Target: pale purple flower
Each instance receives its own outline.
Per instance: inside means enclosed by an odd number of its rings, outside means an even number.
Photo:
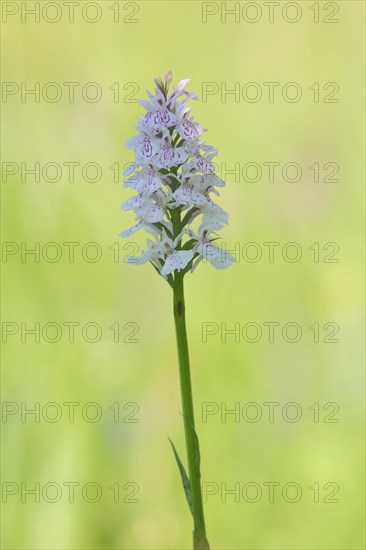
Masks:
[[[188,158],[188,154],[184,148],[185,147],[175,147],[172,142],[169,132],[166,130],[164,130],[162,139],[161,144],[160,150],[157,155],[156,163],[157,167],[162,168],[169,168],[183,164]]]

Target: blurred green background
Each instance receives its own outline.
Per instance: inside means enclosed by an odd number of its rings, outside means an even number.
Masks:
[[[51,3],[38,22],[23,7],[34,8],[34,3],[2,2],[2,81],[6,84],[2,107],[3,142],[2,157],[3,291],[3,435],[2,475],[3,507],[2,547],[9,549],[190,549],[191,520],[167,436],[171,437],[185,460],[184,445],[170,287],[148,266],[137,267],[126,264],[125,257],[146,240],[144,235],[135,235],[129,248],[117,233],[133,224],[133,216],[120,210],[120,204],[128,195],[118,174],[133,155],[123,147],[143,109],[134,100],[144,98],[154,78],[171,68],[175,82],[191,77],[190,89],[202,96],[203,83],[217,83],[219,92],[191,105],[197,120],[208,130],[206,141],[219,149],[218,165],[258,163],[264,172],[257,182],[229,173],[219,202],[230,214],[230,224],[221,234],[228,248],[245,249],[246,243],[257,242],[263,255],[257,263],[239,259],[229,271],[219,272],[206,263],[186,279],[187,313],[197,421],[202,457],[202,482],[216,493],[206,497],[206,522],[212,549],[364,549],[363,325],[362,296],[363,240],[361,203],[363,174],[364,10],[363,2],[298,2],[302,17],[294,24],[295,10],[282,1],[271,24],[264,3],[240,3],[240,21],[224,16],[219,3],[146,1],[125,3],[103,1],[88,7],[80,1],[71,24],[66,2]],[[248,322],[259,323],[264,333],[256,344],[231,334],[222,342],[221,322],[229,329],[239,322],[240,332]],[[241,91],[247,82],[257,82],[264,96],[256,103],[219,95],[223,88],[232,89],[237,81]],[[280,332],[288,321],[300,324],[303,336],[296,344],[285,341]],[[297,82],[302,88],[302,99],[292,104],[280,95],[287,82]],[[302,259],[292,263],[282,258],[283,245],[295,241],[302,249]],[[299,182],[285,181],[281,171],[288,162],[297,162],[303,170]],[[81,90],[89,82],[97,83],[102,98],[94,103],[83,98]],[[82,327],[93,322],[103,332],[94,344],[83,338]],[[63,251],[58,262],[46,261],[41,253],[52,241]],[[255,422],[220,413],[235,406],[254,418],[256,409],[263,415]],[[89,242],[96,242],[102,258],[93,262],[82,257]],[[44,85],[53,81],[59,88],[46,88],[46,98],[61,88],[63,96],[53,103],[43,98]],[[22,259],[21,246],[40,246],[39,263],[31,254]],[[296,503],[290,486],[287,501],[281,490],[290,481],[303,492]],[[202,342],[203,323],[216,323],[218,332]],[[265,322],[280,322],[273,344],[269,342]],[[334,325],[324,328],[325,322],[338,324],[337,343],[323,342]],[[21,97],[22,81],[28,89],[40,85],[39,103],[32,95]],[[337,102],[323,102],[334,88],[322,89],[330,81],[338,84]],[[302,409],[298,423],[283,419],[282,412],[294,415],[293,401]],[[84,176],[81,170],[86,163],[97,163],[101,171],[95,182],[93,168]],[[40,342],[23,331],[40,322]],[[51,167],[44,178],[41,169],[50,162],[62,167],[59,179]],[[265,162],[281,163],[270,183]],[[77,82],[74,101],[70,103],[65,82]],[[331,263],[325,261],[334,248],[322,249],[329,241],[340,246]],[[38,162],[41,168],[40,180],[24,172]],[[208,401],[216,412],[203,421],[202,409]],[[278,82],[273,103],[264,82]],[[66,323],[76,322],[74,343],[69,341]],[[326,180],[333,167],[325,163],[336,163],[340,168],[333,182]],[[268,402],[276,402],[274,422],[268,422]],[[69,262],[67,243],[75,242],[75,262]],[[278,242],[272,263],[265,242]],[[98,502],[86,502],[81,489],[92,501],[97,487],[103,492]],[[320,343],[314,343],[313,323],[320,323]],[[70,180],[66,163],[76,162],[74,182]],[[318,103],[309,87],[318,82],[321,90]],[[239,502],[224,490],[236,487],[240,489]],[[74,423],[69,421],[69,402],[76,402]],[[39,482],[40,498],[25,492]],[[313,164],[320,163],[319,183],[314,181]],[[271,503],[267,483],[278,483]],[[74,502],[70,502],[68,487],[76,482]],[[218,11],[202,22],[202,9]],[[23,411],[39,406],[39,419]],[[52,343],[56,328],[62,327],[60,340]],[[319,262],[314,260],[314,244],[319,243]],[[253,502],[258,485],[263,493]],[[95,338],[92,325],[86,339]],[[102,418],[90,421],[98,410]],[[57,249],[46,248],[50,258]],[[319,422],[313,419],[319,406]]]

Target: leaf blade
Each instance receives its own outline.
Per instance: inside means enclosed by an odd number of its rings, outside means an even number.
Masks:
[[[184,467],[182,462],[174,445],[171,439],[168,438],[173,450],[174,455],[180,472],[183,487],[188,505],[190,509],[193,519],[195,517],[193,505],[190,488],[190,481]]]

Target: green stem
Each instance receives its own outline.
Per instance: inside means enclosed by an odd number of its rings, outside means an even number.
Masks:
[[[176,333],[178,352],[181,393],[187,454],[191,496],[194,513],[194,521],[193,546],[194,550],[209,550],[209,544],[206,537],[204,516],[202,499],[200,477],[200,460],[198,444],[195,429],[193,401],[189,361],[189,357],[187,335],[185,319],[185,308],[183,278],[183,274],[176,271],[175,274],[173,290],[174,298],[174,314]]]

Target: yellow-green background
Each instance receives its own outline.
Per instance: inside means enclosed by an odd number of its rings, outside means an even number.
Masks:
[[[265,496],[256,504],[210,497],[206,506],[208,535],[214,549],[363,549],[364,481],[363,457],[362,292],[362,210],[363,32],[364,4],[358,1],[340,1],[339,24],[314,23],[308,2],[300,2],[305,15],[297,24],[288,24],[278,16],[275,23],[221,23],[219,15],[202,24],[200,2],[139,1],[138,24],[112,23],[111,2],[102,2],[103,18],[95,25],[81,21],[78,7],[75,23],[21,23],[18,15],[2,25],[2,80],[20,82],[98,82],[103,88],[103,99],[94,105],[77,97],[75,103],[20,102],[18,94],[1,105],[4,142],[1,155],[4,162],[98,162],[103,168],[103,179],[93,184],[80,179],[70,184],[65,174],[59,183],[34,182],[31,175],[24,184],[17,175],[3,183],[3,241],[100,243],[104,258],[95,264],[76,259],[75,263],[20,262],[18,255],[3,263],[3,322],[97,322],[105,329],[100,343],[73,342],[23,344],[14,336],[3,348],[3,400],[19,402],[100,402],[104,419],[91,425],[77,415],[75,423],[21,422],[17,415],[3,425],[2,480],[28,483],[99,482],[105,493],[100,503],[67,502],[65,494],[59,503],[21,503],[18,495],[3,505],[3,548],[15,549],[163,549],[190,548],[191,521],[167,437],[172,437],[184,459],[184,447],[170,287],[149,267],[127,266],[118,232],[132,224],[133,216],[120,210],[120,202],[130,194],[114,181],[108,166],[133,160],[124,146],[142,109],[135,103],[114,103],[108,87],[115,82],[137,82],[141,99],[155,77],[171,68],[175,80],[191,77],[189,89],[201,92],[202,82],[239,82],[298,81],[305,91],[301,101],[292,105],[279,99],[273,103],[221,102],[218,95],[193,105],[195,117],[208,129],[207,141],[220,149],[219,162],[298,162],[304,167],[304,178],[294,185],[276,177],[276,182],[236,183],[230,174],[219,202],[230,214],[230,225],[221,233],[229,245],[235,242],[297,241],[305,253],[299,263],[260,261],[254,264],[242,261],[222,273],[205,264],[186,280],[188,328],[204,482],[299,482],[304,492],[302,500],[294,505],[277,498],[272,505]],[[229,324],[272,321],[301,323],[305,335],[299,343],[235,343],[231,336],[224,345],[216,335],[203,344],[200,329],[203,321]],[[221,423],[218,415],[203,425],[200,413],[202,401],[225,403],[299,402],[304,412],[300,422]],[[132,480],[140,485],[139,504],[114,504],[107,486]],[[308,327],[316,321],[339,323],[339,344],[312,343]],[[315,183],[306,167],[317,161],[340,164],[339,183]],[[339,83],[339,104],[314,103],[308,87],[317,81]],[[115,402],[137,402],[140,408],[137,424],[113,423],[109,406]],[[333,241],[340,245],[339,263],[313,263],[309,245]],[[313,403],[339,403],[338,424],[313,423],[308,407]],[[113,343],[110,327],[115,321],[139,323],[138,343]],[[313,503],[310,484],[339,483],[339,504]],[[120,241],[122,261],[114,264],[108,246]],[[143,244],[142,235],[131,240]]]

